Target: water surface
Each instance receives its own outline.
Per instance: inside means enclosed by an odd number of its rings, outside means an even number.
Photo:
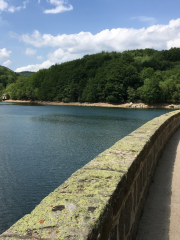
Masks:
[[[164,109],[129,109],[107,108],[93,107],[71,106],[51,106],[29,105],[23,105],[4,103],[0,103],[0,205],[0,234],[7,229],[20,218],[31,211],[40,201],[63,182],[75,171],[80,168],[100,153],[111,146],[117,141],[148,121],[156,117],[169,111]]]

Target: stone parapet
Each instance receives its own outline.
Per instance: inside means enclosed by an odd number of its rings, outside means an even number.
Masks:
[[[53,192],[46,197],[41,202],[30,214],[26,215],[0,236],[1,239],[13,240],[24,239],[39,239],[43,240],[47,239],[76,240],[130,240],[135,238],[137,228],[151,180],[159,158],[167,142],[172,135],[180,126],[180,111],[172,111],[150,121],[116,143],[110,148],[106,150],[75,173]]]

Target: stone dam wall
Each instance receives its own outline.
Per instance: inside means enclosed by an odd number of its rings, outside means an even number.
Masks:
[[[110,148],[106,150],[75,173],[53,192],[46,197],[41,202],[30,214],[26,215],[0,236],[1,239],[13,240],[24,239],[39,239],[43,240],[47,239],[78,240],[128,240],[135,239],[136,232],[150,183],[159,158],[167,142],[172,135],[180,126],[180,111],[174,111],[163,115],[150,121],[116,143]]]

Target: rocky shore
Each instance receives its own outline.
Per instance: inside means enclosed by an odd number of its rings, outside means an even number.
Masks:
[[[103,107],[109,107],[126,108],[158,108],[175,109],[180,109],[180,104],[167,104],[163,103],[159,104],[154,104],[136,103],[131,103],[133,102],[120,104],[100,103],[90,103],[86,102],[82,103],[78,102],[74,102],[66,103],[62,102],[40,101],[33,101],[27,100],[29,101],[19,100],[7,100],[3,102],[20,103],[32,103],[44,105],[57,105],[74,106],[86,106]]]

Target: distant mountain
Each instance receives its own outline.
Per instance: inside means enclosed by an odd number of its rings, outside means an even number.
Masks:
[[[19,75],[24,77],[28,77],[34,73],[35,72],[27,71],[21,71],[23,72],[18,72]]]

